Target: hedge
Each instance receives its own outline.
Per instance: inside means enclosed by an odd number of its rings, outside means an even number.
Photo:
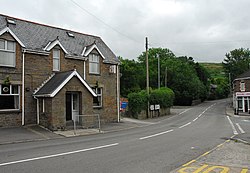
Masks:
[[[159,104],[161,108],[168,108],[172,106],[173,105],[174,97],[174,93],[171,89],[163,87],[159,89],[153,90],[150,91],[149,97],[147,96],[147,92],[144,90],[141,91],[136,93],[130,93],[128,96],[128,104],[129,112],[133,117],[137,118],[139,113],[143,110],[147,110],[147,108],[148,100],[151,105]]]

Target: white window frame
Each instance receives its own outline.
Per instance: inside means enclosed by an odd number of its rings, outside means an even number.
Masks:
[[[15,93],[11,92],[13,91],[12,87],[14,86],[12,85],[10,85],[10,94],[3,94],[2,91],[2,85],[4,84],[0,84],[0,96],[7,96],[5,97],[12,96],[18,96],[18,108],[16,109],[0,109],[0,113],[2,111],[7,111],[20,110],[20,86],[18,85],[14,85],[17,86],[18,88],[17,92],[19,93]]]
[[[102,108],[103,104],[102,101],[103,103],[103,94],[102,96],[103,92],[103,88],[99,87],[94,87],[92,88],[95,93],[96,93],[98,99],[99,96],[100,98],[100,105],[99,105],[93,105],[94,108]],[[98,93],[98,89],[100,89],[100,93]],[[94,104],[94,100],[93,99],[93,104]]]
[[[53,56],[52,54],[53,57],[53,71],[60,71],[60,50],[58,49],[53,49]],[[55,69],[55,62],[54,61],[58,61],[58,70],[57,67]],[[54,52],[58,52],[59,57],[54,56]]]
[[[0,47],[0,50],[1,52],[12,53],[14,54],[14,59],[13,60],[14,64],[10,65],[11,64],[5,65],[7,64],[1,64],[0,62],[0,66],[11,67],[15,67],[16,65],[16,43],[13,41],[6,40],[4,39],[0,39],[2,41],[4,41],[4,46],[5,44],[4,49],[1,49]],[[8,45],[7,47],[8,43],[9,42],[15,43],[14,44],[14,48],[13,49],[15,50],[8,50]]]
[[[89,73],[92,74],[100,74],[100,56],[96,54],[89,54]],[[91,66],[93,65],[97,65],[98,69],[97,67],[97,71],[94,71],[93,69],[93,72]],[[96,61],[94,61],[93,58],[96,57],[99,59]]]
[[[42,98],[42,113],[46,112],[45,111],[45,100],[46,99]]]
[[[243,92],[245,91],[245,82],[240,82],[240,91]]]

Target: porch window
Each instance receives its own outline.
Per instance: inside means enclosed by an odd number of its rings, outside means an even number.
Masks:
[[[0,39],[0,66],[15,67],[16,61],[16,57],[15,46],[16,48],[15,42],[6,40]]]
[[[93,97],[93,106],[96,107],[102,107],[102,88],[92,88],[93,90],[93,92],[94,90],[97,95],[97,97]]]
[[[19,110],[20,106],[20,90],[18,85],[9,85],[1,84],[0,87],[0,110]]]
[[[92,74],[100,74],[100,66],[99,59],[100,59],[99,55],[95,54],[90,54],[89,57],[89,73]]]
[[[60,50],[56,49],[54,49],[53,52],[53,71],[60,71]]]

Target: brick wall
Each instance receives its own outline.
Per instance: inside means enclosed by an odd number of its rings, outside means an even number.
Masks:
[[[245,83],[245,92],[250,92],[250,79],[247,79],[243,80],[236,80],[234,83],[234,92],[241,92],[240,89],[240,83],[243,82]]]

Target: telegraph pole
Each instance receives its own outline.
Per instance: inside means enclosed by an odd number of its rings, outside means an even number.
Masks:
[[[148,57],[148,39],[146,36],[146,85],[147,95],[149,98],[149,72]],[[149,118],[149,100],[148,103],[147,115]]]
[[[147,93],[149,96],[149,72],[148,57],[148,39],[146,36],[146,87]]]
[[[160,89],[160,58],[159,54],[157,54],[158,62],[158,89]]]

